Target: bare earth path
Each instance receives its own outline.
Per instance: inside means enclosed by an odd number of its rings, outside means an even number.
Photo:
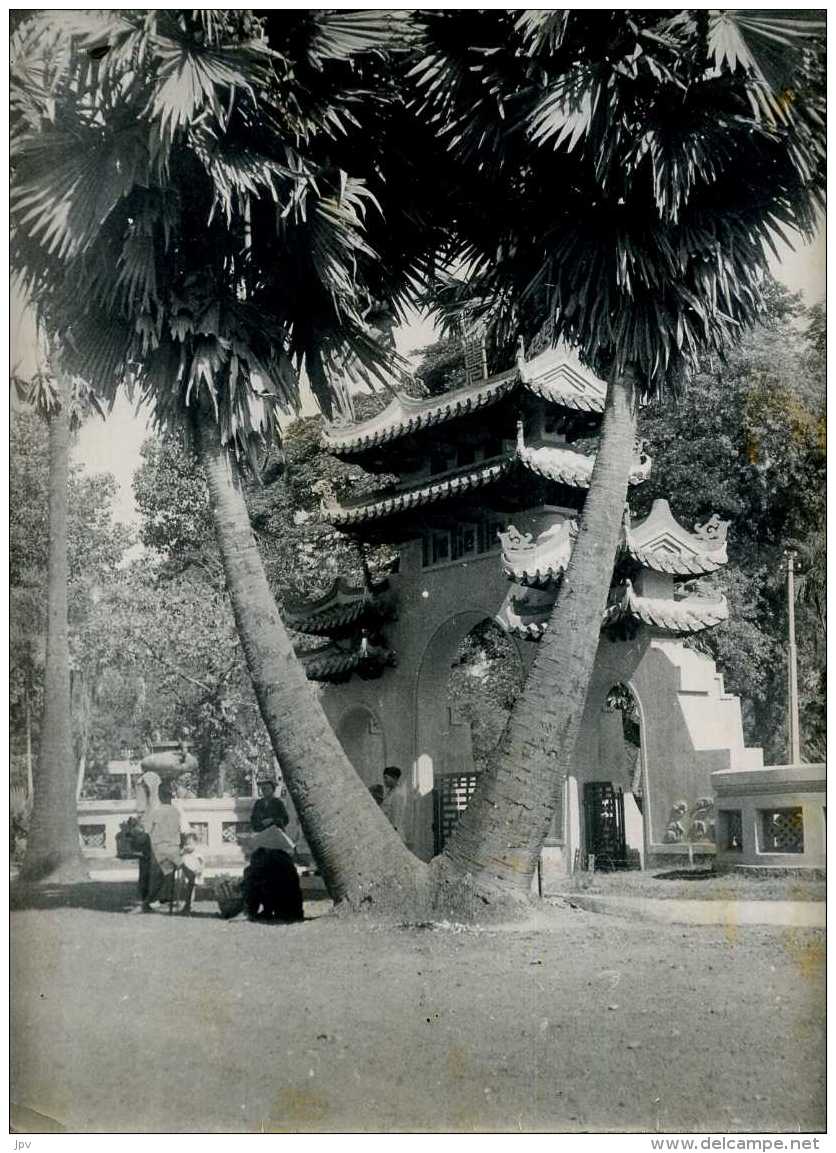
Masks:
[[[379,927],[329,916],[287,927],[220,921],[206,902],[192,919],[128,916],[129,887],[111,883],[58,899],[18,900],[12,915],[12,1100],[76,1131],[534,1130],[579,1131],[820,1131],[824,1125],[824,933],[808,929],[656,925],[560,907],[545,910],[537,925],[512,931]]]

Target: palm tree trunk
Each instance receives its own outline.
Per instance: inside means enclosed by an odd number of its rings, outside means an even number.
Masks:
[[[426,866],[408,851],[377,805],[343,751],[317,699],[315,688],[307,679],[280,618],[254,540],[236,466],[221,445],[218,431],[210,413],[196,415],[200,459],[207,477],[212,513],[237,627],[260,710],[307,840],[334,901],[405,909],[414,906],[426,881]]]
[[[636,412],[632,371],[610,380],[598,451],[573,553],[525,687],[512,712],[492,765],[486,772],[458,827],[434,866],[439,884],[452,886],[468,876],[475,892],[485,902],[525,900],[573,753],[589,687],[621,529],[636,428]]]
[[[49,417],[48,614],[43,716],[37,770],[34,777],[34,801],[21,880],[71,882],[89,878],[80,850],[76,800],[76,779],[71,719],[67,597],[68,484],[70,439],[69,390],[64,385],[59,410]]]

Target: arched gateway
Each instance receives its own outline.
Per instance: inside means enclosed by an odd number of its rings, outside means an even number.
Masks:
[[[460,806],[476,773],[466,724],[446,707],[450,666],[462,637],[484,618],[493,618],[519,642],[520,660],[530,664],[568,562],[594,461],[587,447],[597,431],[604,405],[605,386],[562,347],[438,398],[399,397],[371,420],[330,430],[323,440],[327,450],[372,472],[397,473],[399,485],[358,501],[323,506],[323,517],[362,540],[397,544],[400,560],[388,577],[355,589],[338,580],[324,597],[289,611],[288,624],[321,640],[301,654],[310,678],[323,683],[324,708],[364,780],[373,779],[378,752],[403,769],[412,788],[411,848],[427,859],[437,848],[450,820],[451,777],[464,781],[454,798]],[[633,524],[628,509],[572,773],[558,788],[556,817],[544,854],[544,876],[566,868],[604,842],[607,812],[615,812],[616,844],[625,841],[624,851],[607,854],[613,864],[648,863],[687,851],[697,829],[704,851],[711,851],[711,819],[704,809],[713,770],[757,767],[762,763],[761,750],[744,748],[739,701],[725,693],[713,661],[682,644],[685,637],[727,619],[727,601],[702,581],[726,562],[726,524],[714,515],[690,532],[675,520],[666,501],[657,500],[646,518]],[[376,717],[381,745],[358,743],[357,717]],[[630,486],[646,480],[652,463],[638,446]],[[629,710],[639,742],[625,740],[624,708]]]

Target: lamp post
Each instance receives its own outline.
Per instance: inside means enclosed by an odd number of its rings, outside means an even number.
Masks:
[[[784,553],[787,563],[788,640],[788,720],[790,755],[790,764],[800,764],[800,750],[797,669],[797,654],[795,632],[795,614],[794,610],[795,592],[794,578],[797,553],[794,549],[786,549]]]

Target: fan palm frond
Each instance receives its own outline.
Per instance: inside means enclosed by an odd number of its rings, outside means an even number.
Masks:
[[[412,18],[400,12],[308,11],[256,14],[243,10],[127,10],[94,18],[44,14],[22,22],[13,67],[13,261],[54,330],[61,335],[66,363],[110,394],[123,381],[155,401],[158,420],[176,423],[197,403],[211,402],[225,439],[246,452],[252,438],[273,436],[277,411],[298,405],[299,367],[305,364],[324,407],[356,377],[384,380],[401,367],[369,322],[370,301],[407,291],[426,245],[412,239],[394,273],[383,274],[371,235],[388,244],[375,188],[384,189],[378,141],[367,125],[388,129],[387,108],[397,97],[384,57],[407,47]],[[400,197],[387,189],[389,211],[397,217]]]

